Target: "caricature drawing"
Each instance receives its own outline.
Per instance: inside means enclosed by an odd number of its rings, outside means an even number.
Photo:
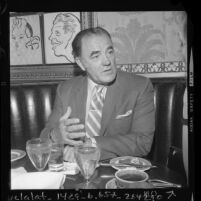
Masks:
[[[74,62],[74,60],[72,54],[72,49],[71,44],[76,34],[79,32],[80,28],[80,22],[78,18],[74,15],[70,13],[60,13],[58,14],[57,14],[53,21],[53,24],[51,29],[51,33],[49,37],[48,38],[51,42],[53,52],[54,50],[54,55],[57,57],[65,57],[70,63]]]
[[[34,50],[39,48],[40,37],[38,36],[34,36],[32,26],[28,23],[26,19],[24,18],[15,17],[13,20],[13,22],[11,32],[11,36],[14,46],[17,56],[21,56],[28,50],[26,49]]]

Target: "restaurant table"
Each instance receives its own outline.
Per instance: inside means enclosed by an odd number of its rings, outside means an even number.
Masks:
[[[186,181],[184,177],[178,173],[172,170],[171,170],[167,167],[158,163],[156,163],[152,162],[152,165],[156,165],[157,167],[144,171],[149,175],[149,179],[159,179],[178,184],[182,185],[182,188],[186,187]],[[95,171],[95,172],[91,179],[93,183],[95,183],[96,188],[99,189],[105,189],[105,186],[107,182],[113,178],[114,178],[114,174],[117,170],[112,167],[108,166],[99,166]],[[66,175],[66,179],[64,185],[64,189],[77,189],[77,185],[80,183],[84,182],[84,177],[79,173],[75,175]],[[13,168],[24,167],[27,172],[36,172],[37,170],[35,169],[27,155],[25,157],[16,161],[12,162],[11,163],[11,168]],[[46,167],[44,171],[48,169]]]

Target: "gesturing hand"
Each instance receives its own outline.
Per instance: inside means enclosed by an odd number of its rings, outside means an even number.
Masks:
[[[70,118],[71,112],[71,107],[68,107],[66,113],[60,118],[59,123],[60,133],[61,131],[62,137],[63,139],[66,144],[73,145],[75,146],[80,145],[83,143],[81,139],[85,137],[84,126],[85,125],[81,124],[79,119],[77,118]],[[82,129],[83,131],[81,131]]]

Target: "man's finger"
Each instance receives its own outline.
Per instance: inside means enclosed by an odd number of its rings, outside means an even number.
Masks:
[[[79,140],[72,140],[68,138],[65,138],[64,141],[64,143],[72,146],[78,146],[83,144],[83,141]]]
[[[67,127],[67,131],[70,132],[76,131],[84,129],[84,125],[82,124],[75,124],[77,125],[72,125]]]
[[[66,119],[64,122],[64,125],[69,126],[67,125],[77,124],[81,121],[77,118],[68,118],[70,119]]]
[[[60,122],[61,121],[68,119],[71,113],[71,111],[72,111],[70,106],[68,106],[66,113],[60,118]]]
[[[76,132],[78,133],[74,132],[72,133],[68,133],[68,138],[71,139],[81,138],[85,137],[86,133],[84,132]]]

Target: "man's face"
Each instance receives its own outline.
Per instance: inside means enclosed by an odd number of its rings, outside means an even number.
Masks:
[[[76,61],[80,67],[84,70],[86,70],[90,78],[96,83],[106,85],[110,83],[115,79],[117,71],[116,68],[114,50],[113,45],[111,40],[107,35],[103,34],[102,35],[98,35],[86,36],[82,39],[81,51],[81,55],[80,57],[76,59]]]
[[[64,26],[63,22],[58,22],[52,27],[51,34],[49,37],[50,42],[51,40],[52,49],[53,49],[56,56],[65,55],[65,49],[67,48],[70,38],[71,40],[72,34],[69,30],[66,34],[63,28]]]

